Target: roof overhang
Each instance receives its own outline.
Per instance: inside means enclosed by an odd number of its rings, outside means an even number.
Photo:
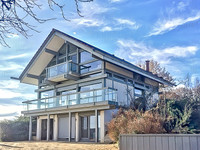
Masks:
[[[54,56],[53,53],[49,53],[48,51],[45,51],[45,49],[52,50],[50,51],[58,52],[62,45],[66,42],[72,43],[73,44],[80,48],[85,50],[89,52],[93,55],[101,59],[112,63],[142,75],[153,80],[165,85],[172,86],[173,86],[173,84],[161,78],[134,65],[126,61],[108,53],[82,41],[55,29],[53,29],[34,56],[26,67],[22,73],[19,78],[22,83],[25,83],[34,85],[38,85],[38,79],[34,78],[33,79],[30,75],[36,76],[40,76],[40,75],[50,62]]]

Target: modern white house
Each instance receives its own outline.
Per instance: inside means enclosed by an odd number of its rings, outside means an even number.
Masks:
[[[112,119],[112,115],[121,107],[129,107],[132,99],[137,99],[145,96],[145,92],[151,92],[151,89],[157,89],[157,93],[153,95],[158,97],[158,88],[160,84],[171,86],[172,84],[162,78],[155,75],[148,71],[148,62],[147,64],[146,71],[126,61],[73,37],[55,29],[53,29],[19,77],[20,82],[37,86],[38,87],[35,91],[37,94],[37,99],[24,101],[25,110],[21,112],[25,115],[30,117],[29,134],[29,140],[52,140],[56,141],[61,140],[79,142],[79,141],[104,142],[107,132],[106,124]],[[32,119],[36,119],[36,131],[33,131]],[[130,93],[128,95],[128,88]]]

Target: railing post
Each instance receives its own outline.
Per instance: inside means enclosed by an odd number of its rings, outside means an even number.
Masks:
[[[29,111],[29,103],[27,103],[27,111]]]
[[[93,102],[96,102],[95,91],[93,88]],[[89,101],[88,102],[89,104]]]
[[[45,110],[47,108],[47,104],[46,99],[45,97]]]

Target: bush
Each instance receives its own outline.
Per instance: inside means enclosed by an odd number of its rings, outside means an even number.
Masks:
[[[28,140],[29,126],[29,118],[21,116],[13,120],[4,120],[0,122],[0,141],[21,141]]]
[[[111,140],[115,142],[118,141],[119,137],[119,134],[142,134],[165,133],[165,131],[163,127],[163,121],[161,117],[156,113],[155,114],[150,111],[143,112],[135,111],[131,109],[127,110],[120,109],[118,112],[118,113],[108,124],[108,134]]]

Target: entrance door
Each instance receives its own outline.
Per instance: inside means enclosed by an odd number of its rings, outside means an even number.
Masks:
[[[87,138],[88,140],[88,128],[89,130],[88,125],[88,117],[86,116],[82,117],[81,118],[81,138],[86,139]]]
[[[47,138],[47,119],[42,119],[41,130],[41,140],[46,140]]]
[[[41,140],[47,140],[47,119],[42,119],[41,130]],[[49,136],[50,140],[53,140],[53,119],[50,119],[50,138]]]

